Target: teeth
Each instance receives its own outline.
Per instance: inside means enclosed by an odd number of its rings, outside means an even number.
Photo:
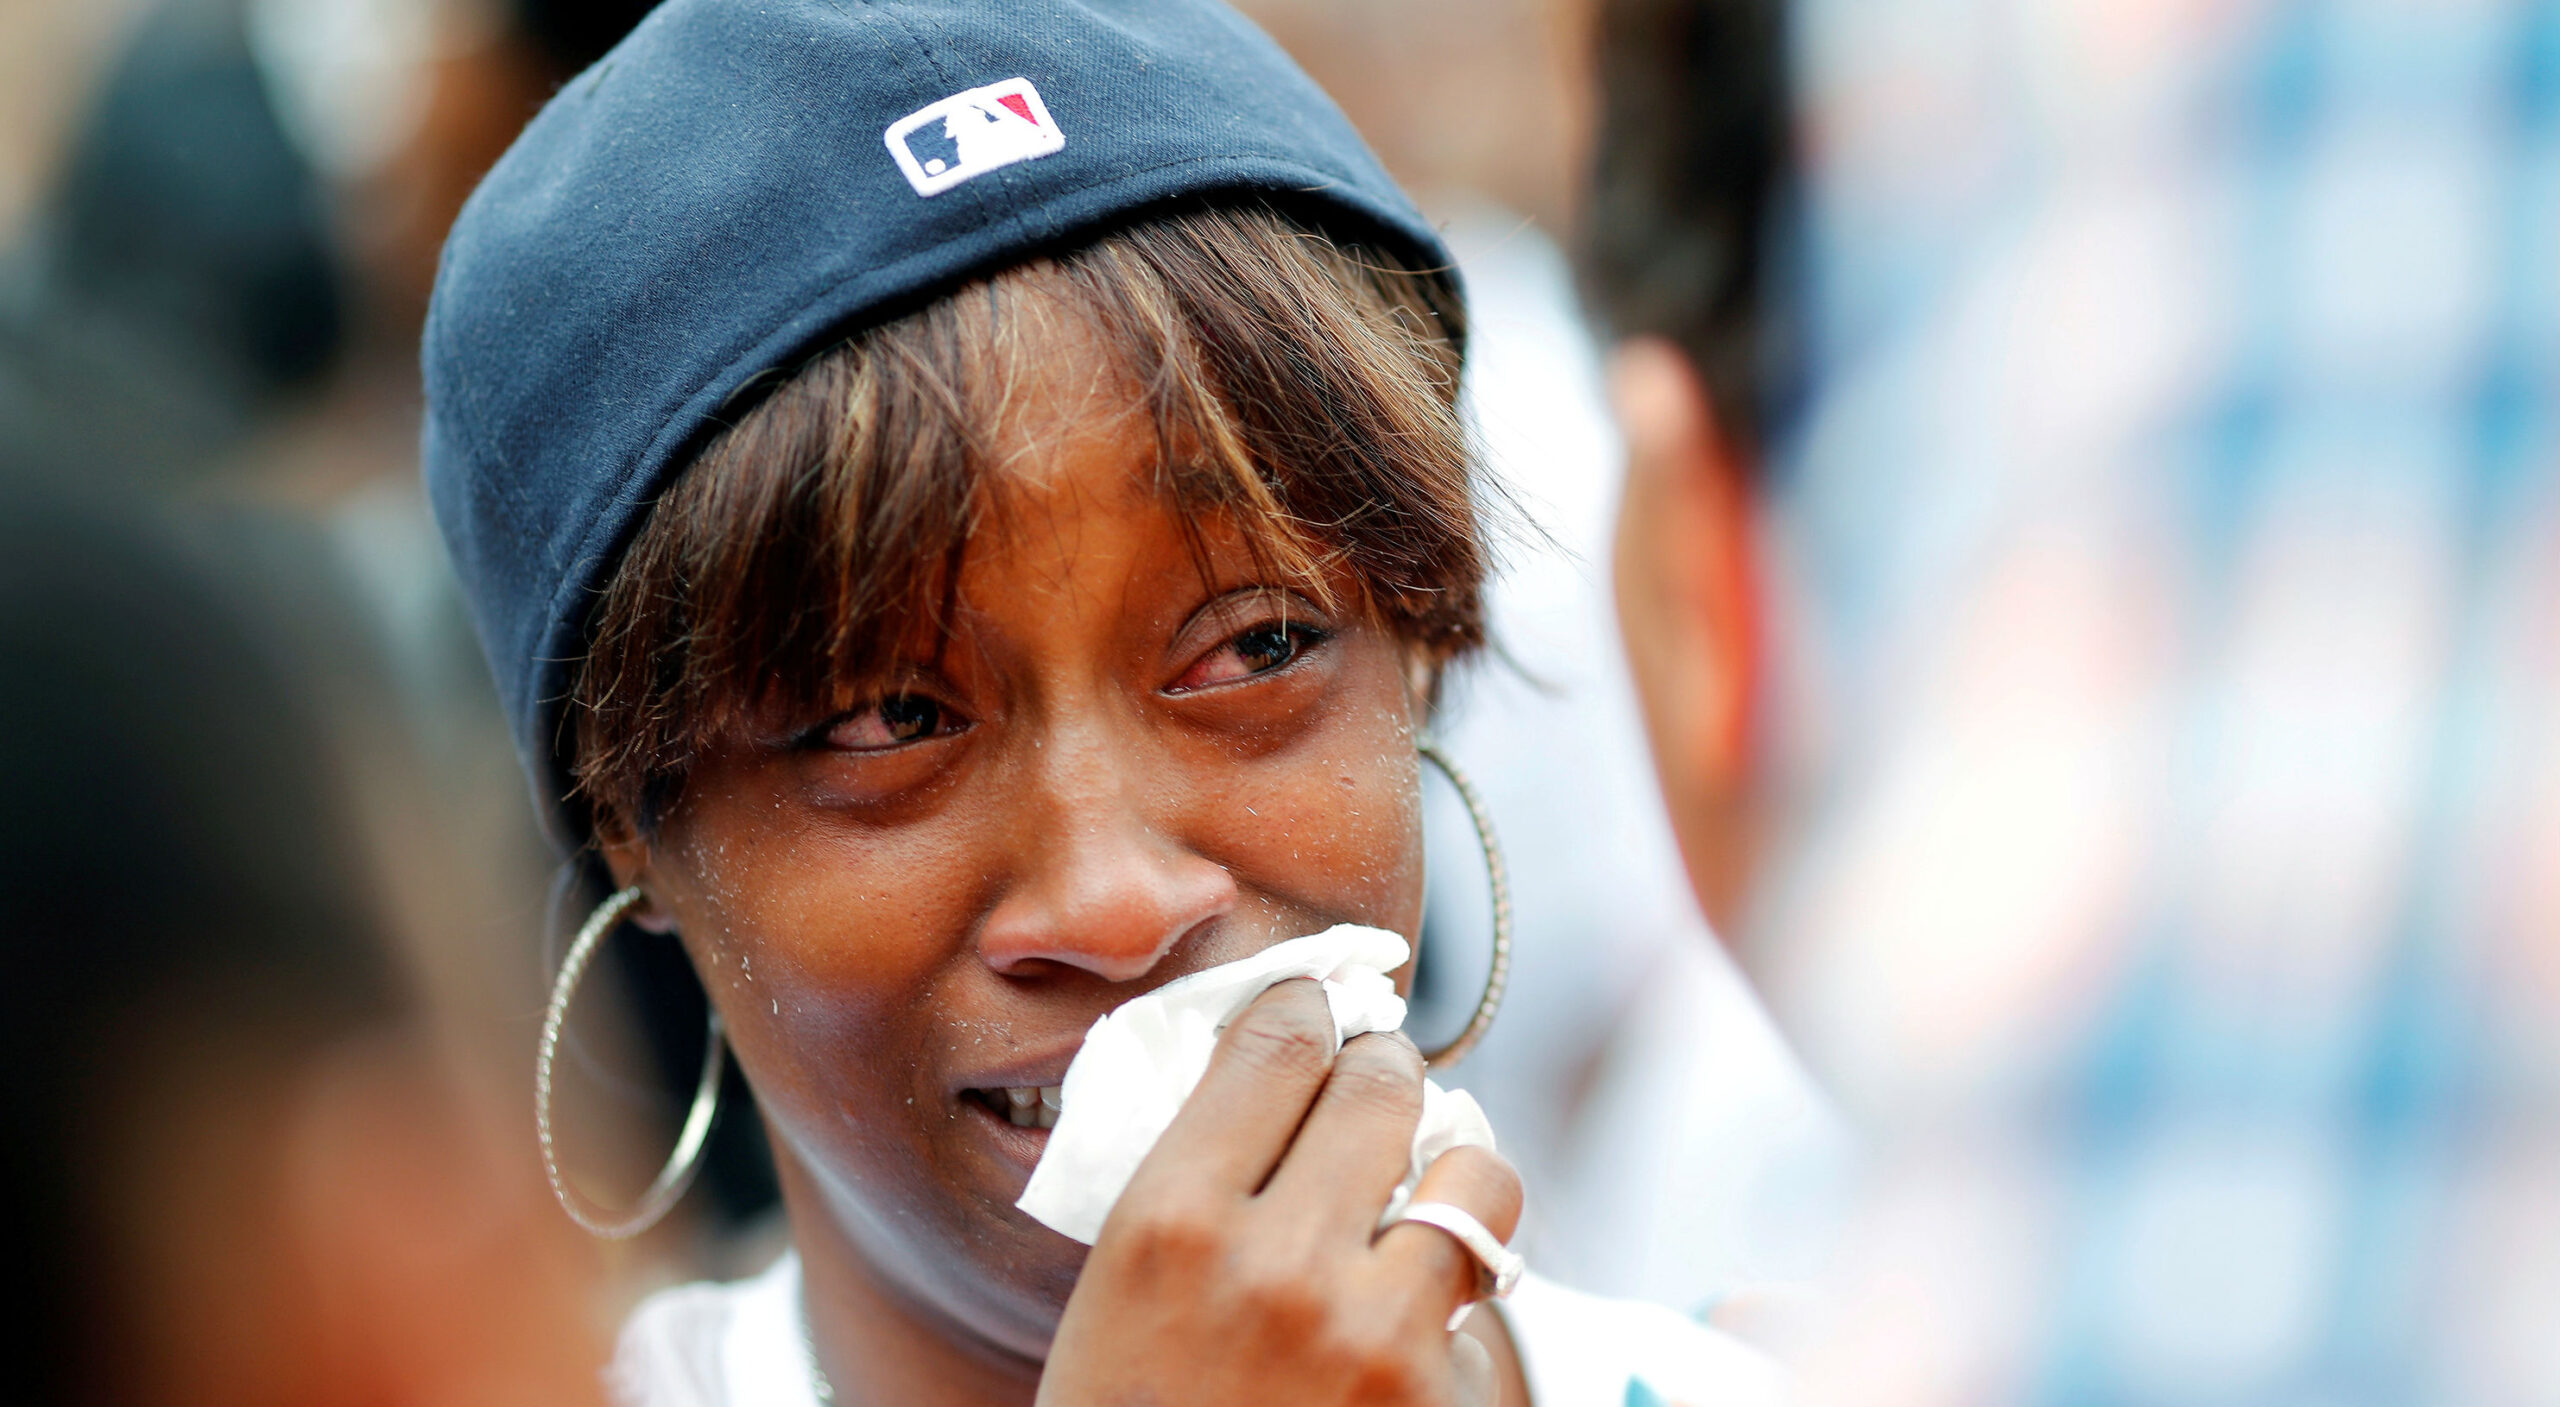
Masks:
[[[1062,1109],[1062,1087],[1053,1085],[1042,1087],[1010,1087],[1002,1089],[1003,1110],[1009,1122],[1020,1127],[1054,1128]]]

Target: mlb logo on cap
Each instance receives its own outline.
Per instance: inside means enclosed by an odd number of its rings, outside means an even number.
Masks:
[[[1015,78],[945,97],[892,124],[883,135],[889,151],[919,196],[932,196],[989,171],[1060,151],[1066,142],[1029,79]]]

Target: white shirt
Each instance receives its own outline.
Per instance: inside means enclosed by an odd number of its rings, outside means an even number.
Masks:
[[[1499,1308],[1515,1343],[1535,1407],[1639,1407],[1656,1402],[1707,1407],[1753,1407],[1790,1400],[1785,1374],[1761,1353],[1661,1306],[1590,1296],[1529,1275]],[[697,1282],[665,1290],[645,1300],[626,1323],[606,1379],[617,1407],[818,1407],[809,1351],[800,1326],[800,1267],[795,1253],[786,1253],[758,1277],[731,1283]]]

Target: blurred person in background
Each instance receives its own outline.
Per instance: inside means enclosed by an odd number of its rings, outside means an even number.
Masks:
[[[467,1063],[507,1042],[531,1049],[545,955],[522,935],[539,924],[552,867],[521,803],[518,773],[416,479],[419,408],[415,347],[437,249],[467,190],[552,90],[607,49],[649,6],[627,0],[162,0],[104,6],[79,25],[6,10],[23,93],[54,70],[100,72],[93,94],[58,80],[62,153],[48,160],[20,155],[22,224],[0,260],[0,441],[12,473],[33,484],[179,520],[242,609],[285,642],[314,707],[341,740],[350,817],[375,863],[386,919],[418,983],[423,1008]],[[752,1140],[724,1128],[712,1185],[770,1199]],[[490,1057],[488,1080],[520,1104],[520,1061]],[[54,124],[20,112],[11,138],[30,141]]]
[[[1700,896],[1868,1140],[1868,1162],[1806,1371],[1816,1400],[1900,1402],[2560,1401],[2560,717],[2560,7],[2548,3],[1882,4],[1606,0],[1586,280],[1618,344],[1611,380],[1631,467],[1619,525],[1619,603],[1668,806]]]
[[[360,364],[408,362],[441,236],[471,185],[548,93],[598,55],[648,8],[632,0],[161,0],[98,6],[110,19],[89,22],[114,49],[97,90],[85,98],[0,266],[0,434],[20,466],[73,480],[135,475],[166,481],[225,465],[248,438],[377,370]],[[382,472],[368,456],[342,456],[331,481],[342,484]]]
[[[388,933],[322,722],[290,658],[239,612],[230,586],[153,514],[0,480],[0,927],[8,974],[0,989],[0,1088],[9,1136],[0,1159],[0,1247],[24,1288],[4,1330],[13,1401],[36,1403],[573,1403],[595,1400],[591,1265],[510,1189],[512,1162],[418,1018],[409,977]]]
[[[43,486],[165,500],[222,545],[223,573],[260,598],[252,609],[298,635],[326,711],[358,737],[351,777],[366,823],[401,860],[389,885],[441,1004],[480,1013],[519,1012],[539,989],[538,959],[489,942],[542,894],[541,848],[514,802],[509,753],[415,481],[418,404],[414,347],[436,249],[465,192],[550,91],[616,39],[648,7],[609,0],[179,0],[110,4],[77,27],[8,9],[9,67],[26,92],[52,70],[100,71],[94,93],[62,92],[59,154],[14,156],[22,185],[0,203],[26,212],[0,256],[0,444],[11,473]],[[56,124],[20,111],[10,140],[31,142]]]
[[[593,1249],[551,1218],[522,1137],[521,1062],[487,1059],[493,1030],[530,1051],[542,974],[519,936],[542,902],[541,844],[522,819],[507,744],[415,484],[417,321],[443,220],[544,95],[637,19],[641,5],[330,5],[171,0],[42,29],[20,8],[0,20],[61,44],[12,46],[0,66],[70,95],[81,43],[111,55],[53,159],[16,154],[7,208],[26,214],[0,263],[0,505],[11,629],[0,685],[16,710],[0,801],[34,841],[5,855],[11,920],[34,969],[12,992],[23,1059],[10,1096],[31,1130],[11,1179],[27,1191],[26,1266],[62,1295],[24,1328],[43,1392],[81,1401],[579,1401],[591,1398],[613,1305]],[[13,110],[12,144],[51,125]],[[335,81],[338,109],[309,111]]]

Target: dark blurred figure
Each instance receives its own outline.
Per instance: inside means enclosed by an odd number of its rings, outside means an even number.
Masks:
[[[549,1212],[529,1129],[533,1037],[549,975],[543,928],[553,859],[527,821],[512,751],[417,482],[417,331],[445,230],[482,174],[543,104],[649,12],[642,0],[147,0],[78,120],[28,223],[0,257],[0,512],[35,497],[78,496],[100,520],[153,518],[181,530],[205,580],[272,649],[313,728],[305,746],[335,745],[332,840],[367,867],[372,938],[402,969],[410,1006],[390,1034],[433,1050],[470,1137],[445,1129],[442,1142],[486,1160],[447,1197],[492,1224],[516,1228],[532,1261],[557,1252],[596,1274],[601,1261]],[[772,1196],[751,1115],[722,1125],[704,1204],[752,1217]],[[581,1148],[610,1171],[618,1115],[655,1112],[655,1080],[608,1080]],[[727,1243],[678,1222],[643,1257],[687,1257]],[[518,1331],[534,1340],[554,1328],[528,1314]]]
[[[328,60],[292,37],[327,7],[252,0],[163,0],[146,12],[90,103],[30,224],[0,263],[0,439],[20,467],[64,480],[187,476],[220,462],[280,413],[317,391],[340,361],[377,343],[407,353],[443,232],[473,184],[545,98],[600,56],[651,8],[644,0],[518,0],[493,32],[453,37],[446,7],[418,1],[418,52],[393,56],[416,67],[404,86],[417,100],[394,140],[351,164],[326,133],[335,112],[296,100],[332,80],[287,70]],[[394,96],[343,93],[341,103]]]
[[[402,103],[325,64],[348,24],[397,8],[313,0],[163,0],[144,9],[84,110],[33,213],[0,254],[0,933],[13,967],[0,989],[0,1246],[32,1291],[8,1331],[13,1399],[41,1402],[566,1402],[592,1400],[611,1310],[599,1256],[555,1215],[533,1156],[526,1093],[542,980],[540,844],[520,822],[519,783],[415,486],[415,326],[446,222],[524,120],[648,7],[535,1],[497,11],[414,0]],[[406,114],[359,163],[325,140],[333,110],[307,101],[335,80],[339,98]]]
[[[277,1099],[316,1049],[392,1019],[399,1001],[305,704],[197,582],[97,521],[15,497],[0,520],[0,919],[9,977],[0,987],[0,1109],[6,1109],[4,1254],[33,1292],[8,1319],[14,1390],[40,1401],[180,1399],[135,1327],[173,1311],[172,1293],[236,1327],[232,1306],[274,1297],[273,1256],[243,1158],[274,1157]],[[163,1269],[193,1251],[172,1232],[218,1245],[231,1273],[211,1284],[170,1285]]]
[[[125,502],[112,511],[0,488],[0,941],[8,973],[0,992],[0,1250],[26,1290],[5,1331],[13,1401],[251,1403],[586,1400],[599,1347],[584,1320],[583,1275],[529,1215],[541,1204],[493,1185],[485,1133],[427,1043],[386,933],[324,727],[286,659],[230,606],[228,591]]]
[[[340,266],[331,245],[323,190],[279,124],[249,50],[238,4],[221,0],[176,0],[147,16],[106,78],[59,169],[53,193],[8,258],[0,312],[0,438],[19,467],[70,481],[194,472],[239,441],[294,390],[310,387],[338,351],[344,330]]]

